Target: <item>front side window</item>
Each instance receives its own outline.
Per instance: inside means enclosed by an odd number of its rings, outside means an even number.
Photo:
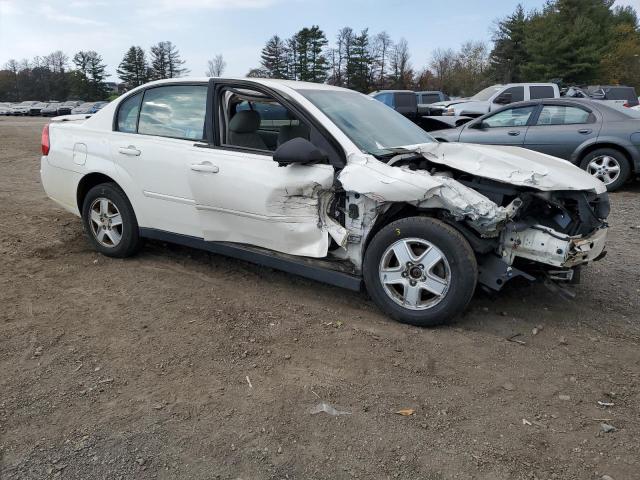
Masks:
[[[402,115],[371,97],[352,91],[301,89],[297,91],[308,100],[335,124],[361,151],[375,155],[383,155],[389,153],[389,149],[396,147],[410,146],[434,142],[433,137]]]
[[[576,124],[589,123],[591,116],[590,112],[587,111],[580,108],[560,105],[545,105],[542,109],[537,122],[537,125],[557,125]]]
[[[225,146],[272,152],[284,143],[295,138],[303,138],[310,141],[311,129],[292,112],[275,99],[252,91],[246,90],[241,93],[237,92],[228,92],[226,102],[227,116],[229,120],[223,135]],[[242,98],[243,94],[248,95],[250,99]]]
[[[529,106],[527,107],[511,108],[504,110],[484,119],[481,125],[486,128],[513,127],[520,126],[526,126],[529,119],[536,108],[536,106]]]
[[[202,140],[204,136],[204,126],[206,109],[207,87],[203,85],[173,85],[152,88],[145,91],[140,111],[138,126],[138,133],[142,134],[193,140]]]
[[[135,133],[138,115],[142,98],[142,93],[139,93],[128,98],[120,104],[118,111],[116,130],[128,133]]]

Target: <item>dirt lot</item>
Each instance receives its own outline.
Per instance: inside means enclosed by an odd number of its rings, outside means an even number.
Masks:
[[[84,240],[80,221],[48,201],[39,183],[39,136],[44,120],[0,116],[0,479],[174,479],[297,479],[386,478],[417,479],[598,479],[606,474],[617,480],[640,477],[640,185],[614,194],[608,257],[583,271],[583,283],[575,288],[576,299],[567,300],[542,285],[509,289],[495,299],[479,292],[464,317],[451,327],[426,330],[401,325],[384,318],[367,297],[253,265],[181,247],[150,242],[138,257],[124,261],[97,256]],[[322,400],[351,415],[310,414]],[[404,407],[416,410],[410,417],[394,413]],[[603,433],[601,423],[612,425],[617,430]],[[523,344],[506,340],[517,332]]]

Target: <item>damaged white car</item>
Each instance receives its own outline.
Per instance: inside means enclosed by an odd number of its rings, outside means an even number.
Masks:
[[[43,129],[41,175],[46,194],[65,208],[81,217],[90,242],[101,254],[124,258],[137,252],[144,238],[159,239],[232,256],[354,290],[364,286],[379,307],[396,320],[422,326],[444,323],[459,314],[470,301],[477,284],[496,291],[516,276],[531,280],[542,275],[569,282],[579,267],[604,256],[609,206],[605,185],[568,162],[521,148],[439,143],[407,119],[372,98],[352,91],[325,85],[276,80],[207,78],[157,81],[132,90],[93,115],[59,117]]]

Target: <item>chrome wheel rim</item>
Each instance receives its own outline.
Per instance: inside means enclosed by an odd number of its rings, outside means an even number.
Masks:
[[[587,171],[607,185],[616,181],[620,174],[620,163],[614,157],[607,155],[600,155],[590,161],[587,167]]]
[[[417,238],[407,238],[395,242],[386,249],[382,256],[379,267],[379,278],[385,292],[394,302],[405,308],[412,310],[425,310],[434,307],[444,299],[448,291],[451,281],[451,270],[448,262],[443,252],[429,241]]]
[[[119,245],[122,239],[123,226],[122,217],[116,205],[110,200],[106,198],[101,197],[94,200],[90,207],[90,217],[89,222],[92,234],[98,243],[103,246],[109,248],[114,248]]]

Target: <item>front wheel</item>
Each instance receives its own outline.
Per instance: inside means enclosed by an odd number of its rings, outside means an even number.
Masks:
[[[464,310],[472,297],[477,283],[478,269],[474,252],[464,237],[452,227],[439,220],[427,217],[407,217],[393,222],[381,229],[373,238],[365,254],[363,269],[365,284],[372,299],[386,314],[398,321],[418,326],[433,326],[449,322]]]

